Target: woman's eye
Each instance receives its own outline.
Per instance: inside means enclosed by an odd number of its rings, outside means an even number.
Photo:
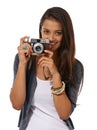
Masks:
[[[42,31],[46,34],[49,34],[49,31],[47,30]]]
[[[62,32],[61,31],[57,31],[56,34],[57,35],[62,35]]]

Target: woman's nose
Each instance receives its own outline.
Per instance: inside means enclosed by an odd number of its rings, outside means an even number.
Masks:
[[[49,40],[52,41],[55,39],[54,34],[50,34],[49,36]]]

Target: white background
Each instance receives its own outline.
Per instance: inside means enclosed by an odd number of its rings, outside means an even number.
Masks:
[[[4,0],[0,1],[0,130],[18,130],[17,125],[19,113],[19,111],[14,110],[11,105],[9,97],[10,90],[12,86],[13,76],[13,65],[14,57],[17,52],[17,47],[19,44],[19,38],[25,35],[29,35],[34,38],[38,38],[38,33],[39,21],[41,17],[41,16],[47,8],[54,6],[58,6],[62,7],[68,11],[71,16],[73,23],[75,33],[76,49],[76,58],[78,58],[84,65],[85,72],[83,89],[78,99],[78,104],[80,104],[75,110],[71,117],[72,117],[75,126],[75,130],[96,130],[97,128],[96,122],[97,110],[97,104],[96,100],[97,96],[97,67],[97,63],[96,59],[97,51],[96,47],[97,41],[97,17],[96,0],[42,0]]]

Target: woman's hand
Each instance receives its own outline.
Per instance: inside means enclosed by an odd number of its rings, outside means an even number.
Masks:
[[[26,64],[30,58],[30,57],[32,53],[32,48],[29,44],[25,42],[25,39],[30,38],[27,36],[25,36],[21,38],[20,41],[20,45],[18,47],[19,60],[21,64]]]
[[[38,60],[38,64],[42,67],[45,68],[43,69],[48,71],[49,71],[49,72],[52,77],[52,79],[54,75],[59,73],[58,72],[58,71],[53,59],[53,52],[49,50],[43,50],[45,51],[45,55],[44,55]]]

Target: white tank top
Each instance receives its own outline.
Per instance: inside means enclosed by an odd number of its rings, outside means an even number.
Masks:
[[[69,129],[65,122],[60,119],[56,110],[55,105],[54,107],[53,97],[51,93],[51,86],[52,84],[50,80],[40,80],[37,76],[37,87],[35,91],[34,97],[32,101],[32,105],[33,113],[29,122],[26,130],[69,130]]]

